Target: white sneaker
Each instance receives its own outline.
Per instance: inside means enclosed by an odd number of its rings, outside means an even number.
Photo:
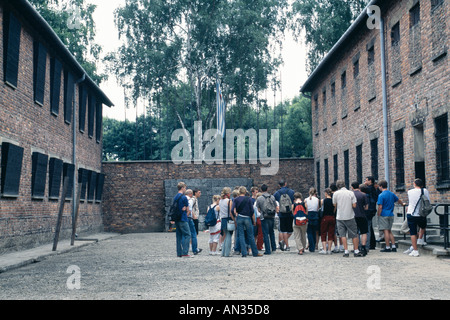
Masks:
[[[424,245],[428,244],[424,241],[423,237],[422,239],[417,239],[417,244],[420,245]]]
[[[414,257],[418,257],[419,255],[419,254],[418,250],[412,250],[412,252],[408,255]]]
[[[402,253],[406,254],[410,254],[413,250],[413,247],[411,245],[411,247],[407,249],[407,250]]]
[[[319,254],[323,254],[324,255],[328,253],[324,250],[322,248],[319,252]]]

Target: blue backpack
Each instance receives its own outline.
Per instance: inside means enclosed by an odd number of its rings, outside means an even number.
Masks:
[[[205,220],[205,226],[208,228],[216,225],[217,223],[217,219],[216,212],[215,208],[217,205],[214,206],[209,208]]]
[[[172,221],[176,222],[181,220],[182,213],[181,212],[179,209],[179,201],[182,197],[181,195],[177,196],[178,197],[175,197],[174,201],[169,211],[169,220]]]

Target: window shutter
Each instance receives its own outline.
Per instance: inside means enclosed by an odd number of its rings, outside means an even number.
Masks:
[[[86,109],[87,93],[86,89],[83,85],[79,85],[79,128],[80,132],[84,133],[85,129]]]
[[[48,156],[44,154],[37,152],[32,153],[32,198],[37,199],[43,199],[45,194],[45,189],[47,173],[48,160]]]
[[[64,76],[64,119],[67,124],[71,123],[72,114],[72,110],[74,91],[74,81],[73,76],[69,71],[65,71]]]
[[[63,161],[59,159],[55,158],[51,158],[49,164],[49,199],[58,199],[59,197],[61,182],[62,173],[63,165]]]
[[[75,166],[72,164],[68,163],[64,163],[63,166],[63,181],[64,183],[65,179],[68,179],[68,187],[66,196],[66,200],[71,200],[73,197],[73,186],[74,174]]]
[[[89,95],[88,108],[88,135],[91,139],[93,137],[94,131],[95,112],[96,106],[96,97],[91,94]]]
[[[51,70],[50,89],[50,93],[51,99],[50,97],[51,113],[54,114],[56,117],[59,113],[60,94],[61,86],[61,76],[62,66],[60,62],[56,58],[52,58],[51,61]]]
[[[20,47],[21,25],[17,18],[11,13],[5,11],[3,16],[4,22],[4,37],[3,35],[4,43],[4,77],[6,82],[14,87],[17,87],[18,81],[19,57],[20,51]]]
[[[10,143],[3,143],[1,150],[1,192],[3,197],[18,197],[19,193],[20,180],[21,176],[22,163],[24,150],[23,148]]]
[[[95,198],[96,202],[100,202],[102,201],[102,197],[104,182],[105,175],[101,173],[98,173],[97,176],[96,190],[95,194]]]
[[[96,128],[95,126],[96,134],[96,139],[97,143],[100,143],[101,139],[102,131],[102,103],[98,102],[97,101],[96,108]]]
[[[35,102],[36,102],[42,106],[44,102],[45,88],[46,66],[47,56],[47,52],[46,47],[36,40],[34,43],[34,64],[33,62],[34,70],[34,98]]]
[[[78,171],[78,181],[79,185],[81,182],[81,191],[80,200],[83,201],[86,199],[86,193],[88,177],[88,171],[87,169],[79,168]]]
[[[88,176],[88,202],[93,202],[94,200],[95,191],[96,189],[97,173],[92,171],[89,171]]]

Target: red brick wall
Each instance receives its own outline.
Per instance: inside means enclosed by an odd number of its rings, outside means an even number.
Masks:
[[[106,176],[103,197],[103,216],[106,230],[118,232],[155,232],[164,231],[165,215],[165,205],[164,180],[177,179],[203,179],[226,178],[248,178],[253,179],[253,184],[259,187],[264,183],[268,185],[270,191],[275,191],[279,188],[277,183],[281,179],[285,179],[291,188],[306,195],[309,189],[314,184],[313,159],[281,159],[279,165],[279,171],[277,175],[271,176],[260,176],[260,164],[251,165],[247,164],[243,165],[204,165],[176,165],[169,161],[165,162],[107,162],[103,164],[103,171]]]
[[[67,163],[72,163],[73,129],[74,120],[70,125],[64,122],[64,76],[62,75],[60,104],[58,117],[50,113],[50,57],[53,53],[51,44],[45,43],[48,51],[44,105],[40,106],[34,102],[33,87],[33,43],[32,28],[18,17],[22,24],[18,84],[16,90],[4,83],[3,56],[3,8],[0,6],[0,151],[2,142],[10,142],[24,148],[24,152],[19,194],[17,198],[9,199],[0,196],[0,252],[10,250],[32,247],[40,243],[51,241],[53,237],[59,205],[58,201],[48,199],[48,170],[46,185],[45,196],[44,200],[32,200],[31,193],[32,165],[32,153],[36,151],[62,160]],[[102,144],[95,141],[95,134],[93,139],[88,138],[87,131],[83,134],[77,130],[77,157],[78,167],[86,168],[101,173],[101,158]],[[81,204],[78,231],[98,230],[102,229],[101,207],[99,203],[86,203]],[[61,239],[70,234],[72,206],[68,200],[65,205]],[[74,123],[78,124],[78,115]],[[78,89],[76,93],[78,104]]]
[[[425,159],[427,187],[431,194],[433,202],[450,202],[450,188],[438,188],[436,180],[436,151],[434,118],[448,112],[450,73],[448,62],[448,55],[442,55],[440,59],[433,61],[440,49],[439,43],[446,43],[448,51],[449,20],[450,2],[445,0],[441,7],[435,10],[431,10],[431,1],[420,1],[420,40],[417,46],[413,43],[414,36],[410,32],[409,10],[416,1],[392,1],[384,7],[386,59],[388,102],[388,137],[389,141],[391,190],[396,191],[404,201],[408,201],[406,191],[411,188],[415,177],[414,160],[414,125],[423,124],[425,137]],[[376,29],[370,30],[364,25],[342,52],[334,57],[333,61],[322,75],[312,93],[312,97],[318,95],[319,108],[318,131],[315,125],[317,121],[313,102],[312,107],[315,161],[320,161],[321,177],[321,186],[324,187],[324,160],[329,159],[329,181],[333,182],[333,156],[337,153],[339,166],[338,174],[340,179],[344,180],[344,151],[349,150],[350,183],[356,180],[356,147],[362,143],[363,157],[363,179],[371,174],[370,141],[378,136],[378,163],[379,179],[385,179],[384,157],[383,112],[381,63],[380,46],[380,31]],[[395,190],[396,183],[395,166],[395,131],[404,127],[405,181],[405,190]],[[400,21],[400,41],[399,48],[400,56],[395,56],[395,52],[391,44],[391,27]],[[353,58],[360,53],[359,68],[359,96],[353,93],[356,83],[353,77]],[[374,39],[375,53],[374,70],[368,67],[368,57],[367,44]],[[340,75],[345,67],[347,71],[347,95],[343,100]],[[336,100],[333,106],[330,86],[333,78],[336,78]],[[422,69],[414,74],[410,73],[417,60],[422,60]],[[324,86],[327,90],[326,114],[324,114],[322,94]],[[343,107],[348,109],[346,118],[341,117]],[[332,118],[334,114],[338,115],[336,123],[332,125]],[[369,101],[372,91],[377,96]],[[323,131],[325,118],[327,122],[327,129]],[[361,108],[354,110],[358,103]],[[401,73],[401,83],[397,82]]]

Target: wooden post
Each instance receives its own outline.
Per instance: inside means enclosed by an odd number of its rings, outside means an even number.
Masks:
[[[57,246],[59,238],[60,228],[61,228],[62,218],[64,207],[65,200],[67,192],[69,179],[65,178],[64,181],[63,192],[60,201],[59,209],[55,234],[53,246],[53,251],[56,251]]]
[[[75,211],[74,220],[72,224],[72,229],[71,246],[73,246],[74,245],[76,230],[77,221],[78,217],[79,210],[80,200],[82,185],[81,183],[78,183],[78,188],[77,193],[76,204],[75,202],[76,207]]]

